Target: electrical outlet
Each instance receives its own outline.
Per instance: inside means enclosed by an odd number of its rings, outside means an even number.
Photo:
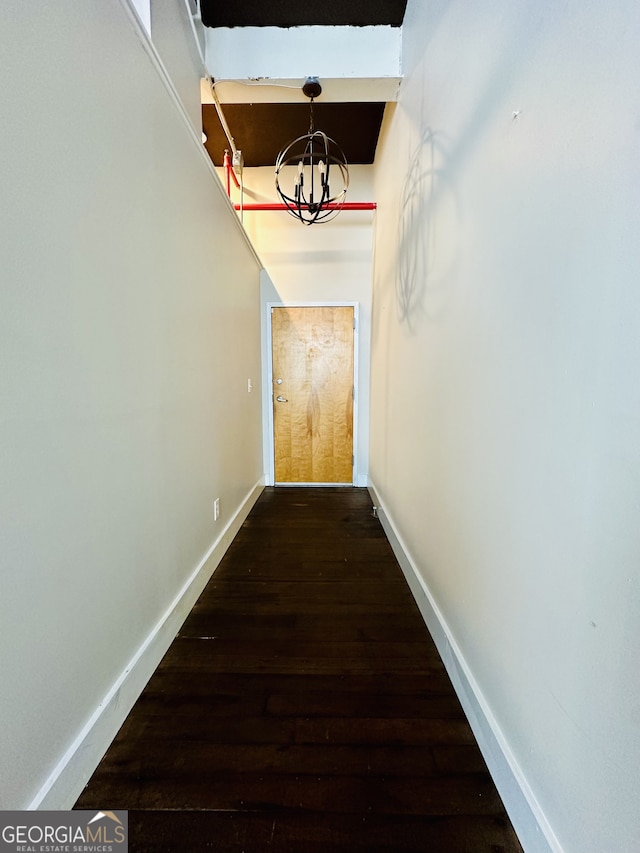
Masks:
[[[214,502],[213,509],[213,515],[214,521],[217,521],[219,517],[220,513],[220,499],[216,498]]]
[[[248,393],[251,393],[253,388],[252,381],[250,377],[247,381],[247,389]]]

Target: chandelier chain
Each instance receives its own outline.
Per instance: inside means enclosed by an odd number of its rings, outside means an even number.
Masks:
[[[312,135],[314,132],[314,113],[313,109],[314,99],[315,98],[311,97],[310,102],[310,114],[309,135]]]

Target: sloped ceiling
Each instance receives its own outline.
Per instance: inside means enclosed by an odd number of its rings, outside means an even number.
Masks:
[[[257,27],[347,26],[364,27],[377,26],[400,27],[404,17],[407,0],[305,0],[271,0],[267,3],[262,0],[201,0],[201,15],[204,26],[216,28]],[[307,103],[224,103],[224,114],[237,146],[242,149],[245,166],[273,166],[279,151],[291,140],[307,132],[309,125],[309,107]],[[337,141],[350,164],[367,164],[373,161],[385,106],[384,102],[329,102],[320,97],[314,104],[315,125]],[[215,164],[221,166],[225,148],[229,147],[214,106],[210,104],[203,104],[203,129],[207,137],[206,147]]]

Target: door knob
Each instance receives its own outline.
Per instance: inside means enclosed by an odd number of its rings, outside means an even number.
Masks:
[[[276,401],[279,402],[288,402],[287,398],[284,397],[280,395],[276,397]]]

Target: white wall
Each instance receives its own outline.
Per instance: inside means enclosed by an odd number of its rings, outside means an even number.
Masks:
[[[259,487],[262,465],[259,381],[252,396],[247,394],[247,378],[260,376],[259,266],[183,111],[175,103],[124,4],[60,2],[36,6],[9,0],[2,12],[3,85],[0,92],[1,209],[0,371],[0,516],[2,520],[0,622],[0,809],[20,808],[45,802],[52,808],[69,806],[124,716],[132,696],[124,672],[133,666],[142,685],[157,661],[135,662],[150,642],[156,657],[163,653],[156,634],[168,613],[175,622],[186,611],[177,599],[193,579],[185,601],[206,579],[224,532]],[[92,738],[90,730],[107,703],[111,716],[105,729]],[[221,520],[213,524],[212,502],[221,499]]]
[[[263,277],[262,295],[263,341],[266,334],[266,311],[268,302],[357,302],[359,307],[357,429],[357,483],[363,487],[367,482],[369,446],[368,423],[370,370],[371,286],[372,263],[371,254],[374,213],[370,211],[341,211],[335,219],[307,227],[285,211],[261,212],[244,211],[244,225],[269,275]],[[274,170],[271,166],[244,170],[245,203],[278,202],[274,186]],[[372,166],[351,166],[347,201],[373,201]],[[271,387],[265,387],[265,406],[270,405]],[[239,201],[239,193],[232,188],[234,201]],[[266,348],[262,358],[266,364]],[[266,441],[272,441],[272,436],[266,436]]]
[[[399,27],[383,26],[354,27],[346,26],[300,26],[296,27],[257,27],[207,28],[205,32],[207,65],[211,76],[219,80],[233,79],[246,80],[264,77],[299,81],[300,88],[307,76],[314,75],[323,78],[398,78],[400,59],[401,31]]]
[[[201,134],[202,130],[202,108],[200,94],[200,85],[194,86],[194,73],[201,77],[206,73],[204,63],[204,42],[200,48],[194,30],[196,25],[191,17],[186,0],[152,0],[150,17],[152,42],[157,51],[195,129]],[[199,33],[203,29],[198,19]]]
[[[546,841],[520,822],[527,852],[552,848],[572,853],[631,853],[639,844],[640,572],[640,298],[640,134],[640,10],[635,0],[565,2],[488,0],[480,5],[451,0],[427,4],[409,0],[404,32],[405,79],[395,111],[388,116],[376,163],[377,214],[373,308],[371,478],[389,519],[440,615],[453,655],[548,837]]]

